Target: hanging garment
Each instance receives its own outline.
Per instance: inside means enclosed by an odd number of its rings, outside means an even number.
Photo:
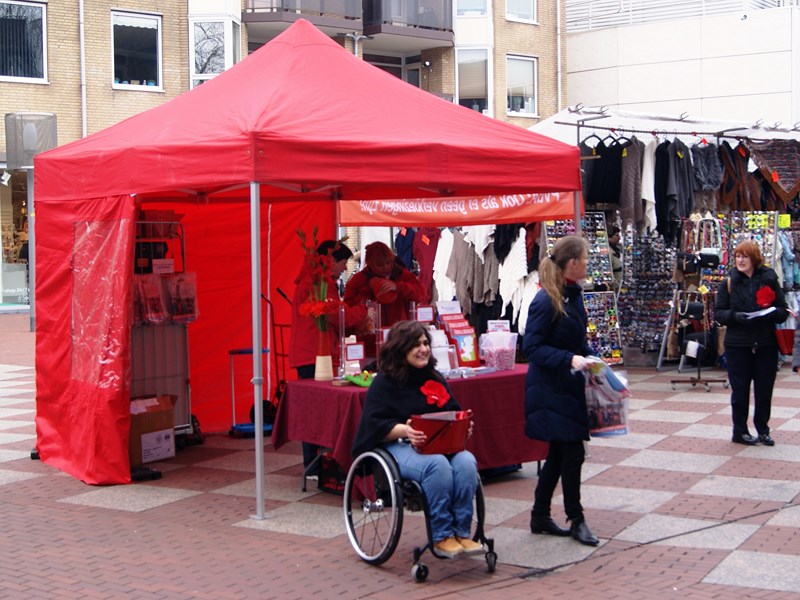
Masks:
[[[518,332],[524,334],[526,325],[529,306],[540,289],[538,271],[534,271],[529,273],[525,281],[519,315]]]
[[[487,225],[478,225],[466,226],[461,228],[467,242],[473,245],[476,253],[482,264],[485,249],[490,245],[495,227],[494,223]]]
[[[668,194],[670,164],[669,152],[670,142],[665,141],[656,146],[655,157],[654,186],[657,221],[657,230],[662,236],[668,245],[674,246],[676,241],[680,219],[678,215],[677,200],[674,191]]]
[[[499,280],[498,276],[499,264],[494,253],[493,243],[489,242],[479,259],[474,261],[473,276],[471,288],[471,299],[473,304],[484,305],[490,306],[494,303],[499,287]],[[475,253],[475,248],[471,247]]]
[[[775,262],[780,264],[779,280],[783,281],[783,286],[785,290],[792,290],[795,283],[795,270],[797,265],[791,239],[785,232],[778,230],[777,235],[778,240],[777,249],[780,260]]]
[[[645,144],[633,136],[629,142],[623,145],[621,154],[619,210],[623,227],[632,224],[639,230],[644,226],[644,210],[642,198],[642,170]]]
[[[601,157],[593,161],[595,164],[592,171],[589,193],[586,199],[586,204],[594,205],[601,204],[618,204],[620,191],[621,160],[623,147],[616,140],[607,145],[601,141],[596,147],[597,155]]]
[[[722,180],[722,164],[720,158],[720,154],[719,147],[714,144],[697,144],[691,147],[691,154],[693,173],[694,191],[709,191],[716,190],[720,187]]]
[[[669,147],[669,172],[667,190],[667,195],[674,195],[676,199],[677,210],[679,218],[689,217],[694,207],[693,192],[693,172],[689,148],[679,139],[675,138]]]
[[[755,142],[749,139],[743,142],[750,152],[752,158],[764,178],[772,188],[777,196],[781,199],[784,206],[800,192],[800,141],[792,139],[776,139],[764,142]]]
[[[505,259],[500,265],[498,274],[499,278],[499,293],[504,302],[503,311],[510,305],[512,309],[511,322],[516,321],[519,317],[526,278],[528,274],[526,252],[526,231],[524,227],[517,226],[517,238],[513,243]]]
[[[720,157],[723,168],[722,182],[720,186],[720,204],[734,211],[749,211],[758,210],[757,203],[751,200],[751,195],[748,183],[748,170],[749,152],[744,145],[740,144],[734,149],[726,140],[720,144]]]
[[[655,154],[658,144],[658,140],[654,137],[645,147],[643,155],[642,174],[642,199],[644,203],[645,226],[648,231],[655,231],[657,227],[656,202],[655,191]]]
[[[466,316],[471,311],[472,301],[472,287],[475,268],[475,264],[479,262],[473,249],[460,231],[453,231],[453,248],[445,275],[455,283],[455,296],[462,308],[462,313]]]
[[[430,304],[432,295],[433,273],[434,262],[441,234],[438,227],[422,227],[417,230],[413,242],[413,256],[419,266],[419,270],[418,279],[423,289],[423,296],[420,302],[424,304]]]
[[[433,269],[433,278],[435,289],[435,299],[445,301],[449,301],[455,298],[456,292],[455,282],[446,275],[450,258],[453,251],[453,243],[454,237],[451,229],[445,228],[441,232],[439,241],[436,252]]]
[[[535,222],[526,224],[526,253],[529,273],[538,269],[541,251],[539,241],[542,230],[541,222]]]
[[[401,228],[395,236],[395,252],[398,258],[403,262],[404,266],[410,270],[412,269],[413,251],[413,246],[415,235],[415,228]]]
[[[497,259],[502,264],[510,252],[513,245],[518,238],[520,228],[524,226],[521,222],[515,224],[497,225],[494,234],[494,248]]]
[[[595,147],[587,144],[587,139],[582,140],[579,146],[581,160],[580,164],[581,168],[582,191],[584,202],[587,202],[587,198],[589,193],[594,165],[596,161],[595,159],[589,158],[595,155]],[[591,138],[597,138],[597,135],[592,135]]]

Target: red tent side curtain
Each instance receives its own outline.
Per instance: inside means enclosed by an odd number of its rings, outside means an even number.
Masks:
[[[90,484],[126,483],[130,481],[128,442],[130,422],[129,395],[130,346],[134,225],[134,201],[129,195],[70,202],[36,202],[37,276],[36,286],[37,446],[42,461]]]

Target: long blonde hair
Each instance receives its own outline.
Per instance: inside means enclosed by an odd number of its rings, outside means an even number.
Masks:
[[[559,238],[545,259],[539,263],[539,281],[540,285],[551,299],[553,305],[556,309],[558,315],[566,315],[563,297],[565,282],[563,271],[568,262],[573,259],[580,259],[588,250],[587,242],[581,237],[573,235]]]

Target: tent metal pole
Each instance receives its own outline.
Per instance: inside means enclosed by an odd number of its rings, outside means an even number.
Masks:
[[[251,517],[260,520],[264,519],[264,458],[263,405],[262,338],[261,277],[260,208],[260,186],[259,182],[251,181],[250,186],[251,259],[252,313],[252,339],[254,408],[255,418],[255,441],[254,445],[255,455],[256,487],[256,514]]]
[[[30,332],[36,332],[35,284],[36,282],[36,247],[35,224],[34,187],[34,171],[32,167],[27,170],[27,199],[28,221],[28,278],[29,300],[29,327]]]

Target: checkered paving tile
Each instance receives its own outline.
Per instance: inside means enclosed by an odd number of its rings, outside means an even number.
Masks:
[[[252,441],[212,433],[203,446],[184,449],[174,459],[152,465],[162,471],[163,479],[126,486],[88,487],[52,467],[29,459],[35,440],[35,377],[31,367],[0,364],[0,518],[8,526],[0,548],[5,558],[0,583],[6,597],[85,597],[242,598],[369,597],[377,599],[409,595],[413,598],[472,596],[495,598],[617,597],[649,598],[678,593],[685,597],[753,597],[780,600],[800,595],[800,377],[785,368],[778,373],[771,421],[776,447],[734,445],[730,440],[729,391],[714,383],[710,391],[671,381],[676,374],[644,369],[631,370],[630,433],[591,440],[583,473],[582,500],[589,525],[602,541],[598,547],[585,547],[568,538],[532,535],[527,528],[538,466],[534,463],[484,484],[487,534],[494,539],[498,570],[490,576],[481,561],[428,561],[432,573],[426,586],[415,586],[409,576],[412,546],[424,543],[424,523],[419,513],[406,513],[406,527],[395,555],[378,570],[360,561],[348,544],[339,497],[320,492],[311,480],[307,492],[300,491],[302,462],[299,444],[291,443],[279,452],[265,447],[265,507],[257,509]],[[560,489],[554,498],[553,517],[564,523]],[[43,552],[37,539],[57,539],[58,552]],[[129,569],[148,572],[147,580],[127,577]],[[89,565],[94,578],[70,575]],[[264,580],[272,583],[254,593],[251,587]]]

